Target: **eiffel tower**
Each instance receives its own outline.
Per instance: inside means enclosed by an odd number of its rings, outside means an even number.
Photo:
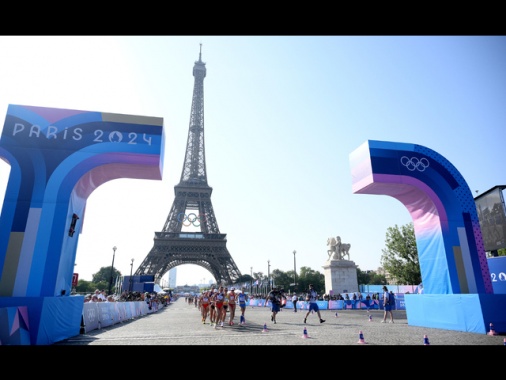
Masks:
[[[172,268],[182,264],[195,264],[207,269],[214,277],[218,284],[233,284],[241,275],[226,246],[226,234],[220,233],[211,200],[212,189],[207,182],[204,139],[204,88],[203,84],[206,73],[205,63],[201,59],[202,44],[200,44],[199,60],[194,63],[193,74],[195,78],[188,136],[187,144],[183,168],[179,184],[174,187],[175,197],[169,215],[161,232],[155,232],[154,246],[136,271],[134,275],[154,275],[154,283],[159,283],[162,276]],[[183,226],[188,227],[200,227],[200,232],[182,232]]]

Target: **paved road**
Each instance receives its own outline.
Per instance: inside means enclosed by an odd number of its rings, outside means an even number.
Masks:
[[[394,311],[395,324],[381,323],[383,312],[375,309],[369,313],[364,310],[338,310],[325,310],[321,311],[324,323],[320,324],[316,314],[309,314],[307,324],[303,323],[305,311],[294,312],[290,309],[283,309],[278,315],[276,324],[270,321],[270,311],[268,307],[246,307],[246,325],[237,324],[215,329],[208,324],[202,324],[199,311],[192,305],[188,305],[183,298],[155,313],[122,323],[57,342],[53,346],[91,345],[210,345],[286,345],[309,346],[313,345],[396,346],[424,346],[424,335],[427,335],[430,346],[501,346],[502,353],[506,355],[505,334],[495,336],[413,326],[408,325],[405,311]],[[361,330],[364,343],[359,343]],[[304,339],[304,327],[308,337]],[[240,319],[236,315],[236,323]]]

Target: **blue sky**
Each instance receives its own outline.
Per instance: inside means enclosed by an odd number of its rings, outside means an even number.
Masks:
[[[162,230],[174,198],[174,187],[180,180],[187,138],[194,81],[192,71],[202,42],[202,58],[208,71],[204,84],[205,141],[208,182],[213,189],[212,200],[220,231],[227,234],[227,248],[242,273],[259,272],[267,273],[268,269],[293,270],[295,254],[297,270],[304,265],[323,273],[328,237],[340,235],[344,243],[351,243],[350,258],[363,270],[379,268],[387,228],[412,221],[405,207],[389,196],[352,194],[349,154],[369,139],[424,145],[445,157],[461,172],[474,196],[506,182],[504,147],[506,139],[506,36],[61,36],[0,36],[0,115],[6,115],[8,104],[13,104],[162,117],[166,136],[163,177],[161,181],[118,179],[104,184],[89,197],[76,257],[76,272],[87,281],[103,266],[110,266],[116,245],[115,268],[128,276],[132,257],[134,272],[153,246],[154,232]],[[195,265],[178,266],[177,285],[211,281],[211,273]],[[0,208],[3,201],[10,166],[0,161]]]

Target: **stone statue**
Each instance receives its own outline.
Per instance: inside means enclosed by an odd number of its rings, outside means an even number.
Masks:
[[[337,243],[336,238],[332,237],[329,237],[327,241],[327,245],[329,249],[327,251],[329,261],[332,257],[332,255],[334,255],[334,257],[337,252]]]
[[[337,238],[332,237],[327,239],[327,245],[329,248],[328,250],[329,260],[333,259],[334,260],[343,260],[346,255],[348,256],[348,260],[350,260],[350,256],[349,251],[352,245],[347,243],[342,243],[340,236],[335,237]]]
[[[341,239],[338,235],[337,237],[337,244],[340,257],[343,260],[346,255],[348,256],[348,260],[350,260],[350,256],[349,251],[351,247],[351,244],[347,243],[341,243]]]

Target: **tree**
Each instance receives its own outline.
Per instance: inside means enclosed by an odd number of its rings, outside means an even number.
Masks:
[[[111,269],[113,269],[112,274],[112,284],[111,291],[114,292],[117,290],[114,287],[116,279],[117,278],[122,276],[121,272],[111,266],[106,267],[101,267],[99,271],[92,275],[92,283],[96,284],[98,289],[104,289],[108,290],[111,278]]]
[[[101,267],[99,271],[96,273],[92,275],[92,283],[106,282],[108,285],[111,277],[111,272],[112,266],[107,266],[109,267]],[[112,273],[113,283],[116,278],[117,277],[122,275],[121,272],[114,268]]]
[[[386,281],[386,276],[383,274],[379,274],[373,271],[369,274],[369,280],[368,284],[371,285],[379,285],[386,284],[387,280]]]
[[[383,254],[381,258],[381,262],[383,267],[398,284],[417,284],[421,283],[421,274],[415,237],[414,226],[412,222],[400,227],[396,226],[387,228],[386,239],[386,248],[382,250]]]
[[[274,269],[271,274],[271,279],[275,285],[282,288],[286,291],[293,288],[290,287],[290,283],[293,283],[293,270],[290,272],[284,272],[278,269]]]
[[[239,276],[237,279],[236,284],[242,284],[247,282],[248,283],[250,282],[252,278],[250,274],[246,274]]]
[[[367,270],[366,272],[362,271],[358,266],[357,268],[357,281],[359,285],[362,284],[369,284],[369,274]]]
[[[386,279],[385,275],[381,274],[379,274],[372,270],[362,271],[361,270],[361,269],[357,267],[357,280],[359,285],[379,285],[384,284],[386,283]]]
[[[297,286],[298,292],[307,292],[309,288],[309,284],[313,284],[315,289],[321,294],[325,292],[325,278],[323,274],[308,267],[300,267],[300,275],[297,280],[298,285]]]
[[[91,285],[92,283],[89,281],[81,279],[79,279],[76,288],[76,292],[81,293],[91,293],[92,290]]]

